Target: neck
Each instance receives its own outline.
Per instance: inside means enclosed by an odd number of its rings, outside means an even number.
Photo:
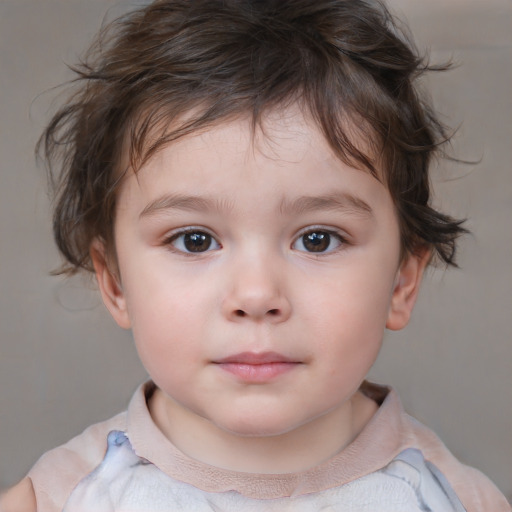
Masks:
[[[377,409],[376,403],[359,392],[341,406],[290,431],[276,435],[254,436],[243,436],[221,429],[209,421],[190,412],[158,390],[151,400],[150,407],[151,414],[155,422],[160,429],[176,447],[189,457],[216,467],[233,471],[263,474],[293,473],[303,471],[315,466],[330,458],[347,446],[359,433],[371,418]]]

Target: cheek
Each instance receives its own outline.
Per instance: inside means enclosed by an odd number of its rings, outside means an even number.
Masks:
[[[127,282],[125,292],[135,343],[142,363],[153,378],[157,380],[159,375],[169,376],[172,372],[173,378],[180,378],[180,374],[186,372],[185,360],[201,360],[202,335],[200,334],[204,323],[204,314],[206,307],[204,299],[193,286],[189,286],[184,280],[163,278],[161,273],[144,272],[135,282]]]
[[[331,282],[329,286],[322,286],[312,290],[307,300],[302,305],[304,321],[303,327],[305,331],[308,325],[313,328],[312,333],[315,337],[318,352],[324,360],[330,375],[341,380],[349,381],[359,374],[362,379],[374,362],[380,349],[388,313],[392,288],[391,279],[378,279],[379,272],[371,272],[351,273]]]
[[[123,288],[125,295],[129,314],[132,321],[134,331],[144,336],[146,331],[165,335],[177,331],[170,328],[174,325],[181,329],[197,322],[197,317],[192,323],[190,317],[197,314],[198,307],[203,307],[204,297],[207,293],[206,284],[200,282],[193,273],[187,274],[187,268],[177,268],[169,263],[169,257],[164,253],[155,255],[151,249],[131,258],[126,269],[121,269],[122,275],[127,278],[123,281]]]
[[[133,334],[137,351],[141,362],[152,379],[162,390],[174,390],[174,393],[180,393],[190,385],[191,366],[200,366],[205,354],[201,350],[200,339],[192,330],[183,317],[179,318],[168,314],[163,317],[167,321],[162,321],[162,315],[149,315],[144,319],[140,318],[138,323],[133,326]]]
[[[363,268],[359,271],[352,270],[336,276],[328,282],[310,286],[307,298],[301,305],[304,312],[316,325],[320,334],[329,337],[330,332],[344,338],[354,336],[359,339],[381,337],[383,332],[390,304],[393,287],[393,276],[389,271],[385,279],[378,271]]]

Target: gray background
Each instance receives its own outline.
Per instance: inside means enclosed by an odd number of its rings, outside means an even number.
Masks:
[[[451,126],[461,125],[453,146],[459,157],[482,162],[470,167],[443,162],[435,171],[436,202],[453,215],[467,217],[473,234],[463,241],[460,253],[461,270],[432,270],[427,276],[411,325],[404,332],[387,334],[381,356],[370,377],[398,388],[407,410],[434,429],[459,459],[486,472],[510,499],[512,495],[512,217],[512,2],[508,0],[394,0],[390,4],[407,17],[421,49],[430,45],[433,61],[452,58],[461,65],[451,72],[431,78],[426,85]],[[87,426],[123,409],[137,384],[145,378],[128,333],[118,329],[104,311],[92,281],[48,276],[60,260],[52,243],[44,172],[34,164],[33,145],[52,109],[53,92],[49,90],[70,76],[63,62],[72,63],[98,29],[105,13],[111,18],[133,3],[108,0],[1,0],[0,5],[0,443],[0,488],[18,481],[43,452],[67,440]]]

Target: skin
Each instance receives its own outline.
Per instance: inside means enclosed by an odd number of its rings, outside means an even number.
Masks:
[[[0,494],[0,512],[36,512],[37,510],[36,500],[31,480],[27,477],[26,477],[14,487]]]
[[[227,469],[258,472],[289,472],[310,467],[338,452],[355,437],[375,412],[375,404],[356,391],[378,355],[385,328],[401,329],[410,317],[427,255],[400,258],[399,226],[389,190],[369,173],[349,167],[334,156],[318,129],[295,108],[273,113],[265,121],[265,136],[251,133],[249,120],[239,119],[187,137],[163,149],[136,174],[129,175],[120,189],[115,231],[117,266],[107,265],[101,242],[95,245],[92,254],[103,299],[119,326],[132,329],[139,356],[159,389],[150,406],[155,421],[176,446],[191,457]],[[231,373],[220,362],[241,353],[259,354],[271,351],[294,363],[286,372],[258,383]],[[317,253],[305,237],[327,236],[331,241]],[[190,236],[203,237],[207,244],[197,252],[190,252]]]
[[[385,185],[365,171],[352,168],[336,158],[314,124],[296,108],[270,113],[265,120],[265,134],[251,132],[249,121],[242,118],[181,139],[158,152],[137,174],[129,173],[119,191],[115,225],[116,262],[98,239],[92,245],[91,254],[103,300],[119,326],[132,330],[139,356],[158,388],[149,405],[153,419],[167,437],[188,456],[218,467],[256,473],[296,472],[317,465],[350,444],[374,414],[378,406],[357,390],[377,357],[385,328],[402,329],[409,321],[429,253],[401,257],[398,221],[392,199]],[[221,363],[241,353],[256,357],[269,352],[286,361],[276,374],[275,367]]]

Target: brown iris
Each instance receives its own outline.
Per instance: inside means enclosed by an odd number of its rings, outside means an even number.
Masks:
[[[185,234],[183,239],[183,243],[188,252],[205,252],[211,247],[212,243],[212,238],[209,234],[201,232],[194,232]]]
[[[329,233],[320,231],[315,231],[303,235],[302,240],[305,249],[310,252],[325,252],[329,247],[331,238]]]

